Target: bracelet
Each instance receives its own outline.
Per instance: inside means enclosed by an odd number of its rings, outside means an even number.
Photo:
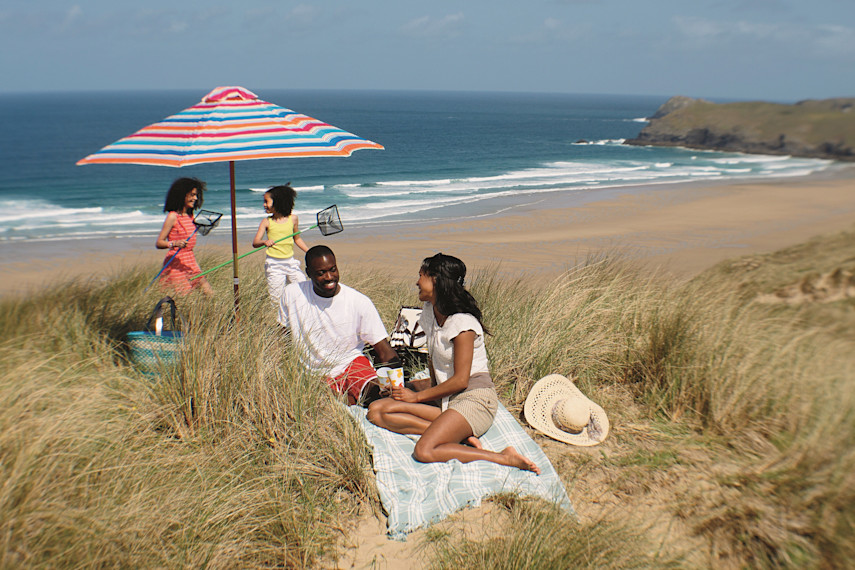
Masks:
[[[172,248],[173,247],[173,243],[170,239],[170,241],[168,241],[168,248]]]

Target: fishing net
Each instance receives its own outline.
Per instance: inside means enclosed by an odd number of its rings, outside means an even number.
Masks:
[[[317,225],[322,234],[326,236],[338,233],[343,231],[343,226],[336,205],[333,205],[317,213]]]
[[[196,230],[200,235],[205,236],[213,229],[217,226],[222,216],[221,213],[205,210],[200,210],[197,214],[194,220],[197,229]]]

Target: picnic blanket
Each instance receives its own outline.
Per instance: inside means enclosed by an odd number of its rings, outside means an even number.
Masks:
[[[557,473],[542,450],[524,431],[501,402],[493,425],[480,439],[484,449],[499,451],[512,445],[521,453],[534,461],[543,472],[539,475],[486,461],[476,461],[465,464],[455,460],[444,463],[419,463],[411,456],[419,436],[398,434],[371,424],[366,417],[367,409],[349,405],[348,409],[363,429],[373,452],[373,460],[381,502],[387,514],[387,533],[394,539],[405,540],[408,533],[438,521],[466,506],[479,506],[483,497],[508,492],[523,496],[536,496],[558,505],[575,516],[575,512]]]

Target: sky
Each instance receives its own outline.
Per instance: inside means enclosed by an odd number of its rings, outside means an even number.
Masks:
[[[83,90],[194,89],[204,92],[221,85],[241,85],[262,95],[265,89],[311,89],[504,91],[651,95],[790,102],[810,98],[855,97],[855,0],[496,0],[426,1],[398,0],[246,0],[239,2],[184,0],[0,0],[0,93]]]

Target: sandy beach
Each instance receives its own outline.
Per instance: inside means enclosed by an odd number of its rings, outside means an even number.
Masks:
[[[723,260],[747,254],[772,251],[807,240],[813,236],[852,228],[855,223],[855,166],[838,166],[830,171],[814,176],[740,184],[702,183],[627,189],[577,205],[568,205],[554,194],[517,199],[500,213],[473,219],[456,219],[428,224],[409,222],[364,227],[350,226],[342,233],[324,238],[316,231],[304,235],[308,244],[326,243],[336,251],[345,273],[348,265],[370,266],[406,277],[414,275],[421,259],[440,250],[462,258],[471,269],[496,268],[508,275],[532,274],[556,275],[588,257],[606,253],[627,258],[648,268],[687,278]],[[150,265],[154,276],[165,254],[153,248],[154,236],[149,239],[110,239],[6,244],[0,253],[0,295],[6,297],[35,290],[74,278],[87,279],[112,275],[139,264]],[[226,259],[230,254],[230,233],[227,227],[199,243],[199,253],[214,253]],[[251,232],[239,232],[240,253],[250,250]]]

